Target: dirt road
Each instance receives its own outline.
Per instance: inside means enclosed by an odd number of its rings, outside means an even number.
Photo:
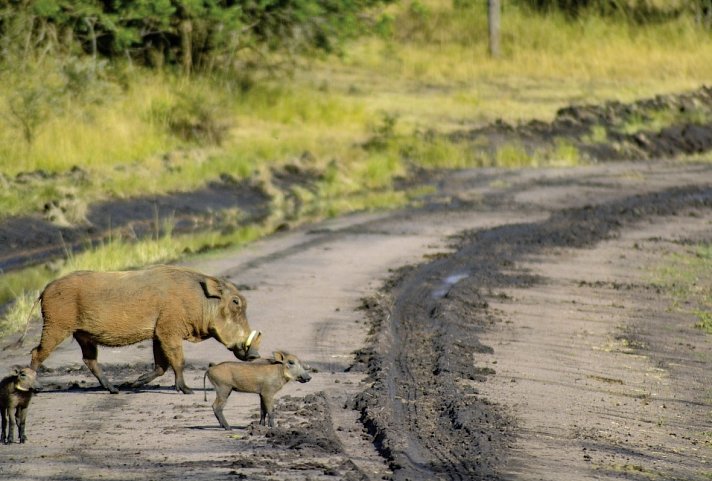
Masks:
[[[251,325],[263,331],[263,356],[278,348],[295,352],[315,369],[311,383],[285,386],[277,407],[277,428],[269,430],[255,426],[259,411],[257,396],[233,394],[224,413],[236,430],[220,430],[210,407],[214,393],[185,395],[174,392],[172,372],[137,393],[125,387],[117,396],[101,391],[83,366],[78,345],[69,341],[50,357],[40,378],[47,388],[35,398],[30,410],[26,445],[0,446],[1,479],[112,479],[121,480],[206,479],[630,479],[709,479],[712,459],[709,379],[710,342],[690,318],[670,311],[668,300],[652,286],[647,270],[663,253],[682,248],[690,241],[712,240],[712,166],[659,164],[611,164],[564,170],[484,170],[453,173],[442,180],[437,193],[421,208],[394,213],[352,216],[269,238],[242,251],[192,262],[194,268],[228,277],[244,288]],[[115,382],[131,381],[151,365],[150,344],[101,351],[99,359]],[[188,384],[197,389],[207,363],[230,359],[231,354],[214,341],[186,345]],[[36,325],[26,348],[1,352],[2,366],[29,362],[29,350],[40,335]]]

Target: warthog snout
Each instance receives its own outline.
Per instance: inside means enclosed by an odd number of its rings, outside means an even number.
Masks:
[[[253,347],[248,348],[247,356],[247,360],[249,361],[254,360],[260,358],[260,354],[257,348]]]
[[[243,345],[234,347],[233,350],[234,355],[239,359],[245,361],[251,361],[260,358],[258,347],[261,340],[261,332],[252,330]]]

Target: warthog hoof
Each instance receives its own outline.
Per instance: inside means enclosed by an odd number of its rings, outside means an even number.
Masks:
[[[190,388],[184,385],[180,386],[176,386],[176,390],[181,392],[184,394],[193,394],[194,391]]]

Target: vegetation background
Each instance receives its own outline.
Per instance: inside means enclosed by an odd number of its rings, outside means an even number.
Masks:
[[[423,192],[393,189],[395,182],[418,170],[486,166],[577,165],[588,160],[565,142],[550,151],[531,153],[512,143],[490,152],[448,134],[501,121],[516,123],[535,119],[551,121],[558,109],[571,104],[623,101],[699,88],[712,78],[712,0],[503,0],[500,58],[488,56],[487,0],[158,0],[0,0],[0,222],[12,216],[44,215],[52,203],[68,205],[58,222],[71,225],[83,222],[91,204],[104,200],[194,190],[216,180],[259,182],[271,199],[274,216],[263,225],[184,236],[173,236],[170,225],[157,226],[152,239],[123,238],[119,235],[59,262],[2,274],[0,304],[5,305],[0,332],[12,332],[23,327],[36,294],[50,278],[78,268],[119,269],[175,260],[191,252],[247,242],[273,231],[290,206],[270,181],[273,170],[288,165],[314,173],[315,188],[294,190],[301,207],[291,220],[299,223],[351,211],[404,205]],[[631,119],[620,130],[661,129],[675,118]],[[602,141],[605,134],[593,128],[591,140]]]

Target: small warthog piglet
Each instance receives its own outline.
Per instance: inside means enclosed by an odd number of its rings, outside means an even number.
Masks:
[[[227,430],[231,429],[222,412],[224,406],[232,391],[260,394],[261,411],[260,424],[265,425],[267,420],[270,427],[274,426],[273,412],[274,402],[274,396],[289,380],[296,380],[302,383],[310,381],[311,377],[307,371],[309,367],[305,365],[294,355],[278,351],[273,353],[273,359],[266,361],[242,362],[224,362],[216,365],[212,363],[204,376],[204,398],[207,402],[207,392],[205,392],[205,377],[208,377],[215,388],[216,398],[213,404],[213,411],[221,426]]]
[[[25,425],[29,404],[33,395],[39,388],[36,371],[28,367],[23,368],[19,367],[14,367],[11,374],[0,381],[0,410],[2,417],[2,433],[0,437],[0,442],[8,444],[14,442],[14,425],[17,424],[19,441],[21,443],[26,442]]]

